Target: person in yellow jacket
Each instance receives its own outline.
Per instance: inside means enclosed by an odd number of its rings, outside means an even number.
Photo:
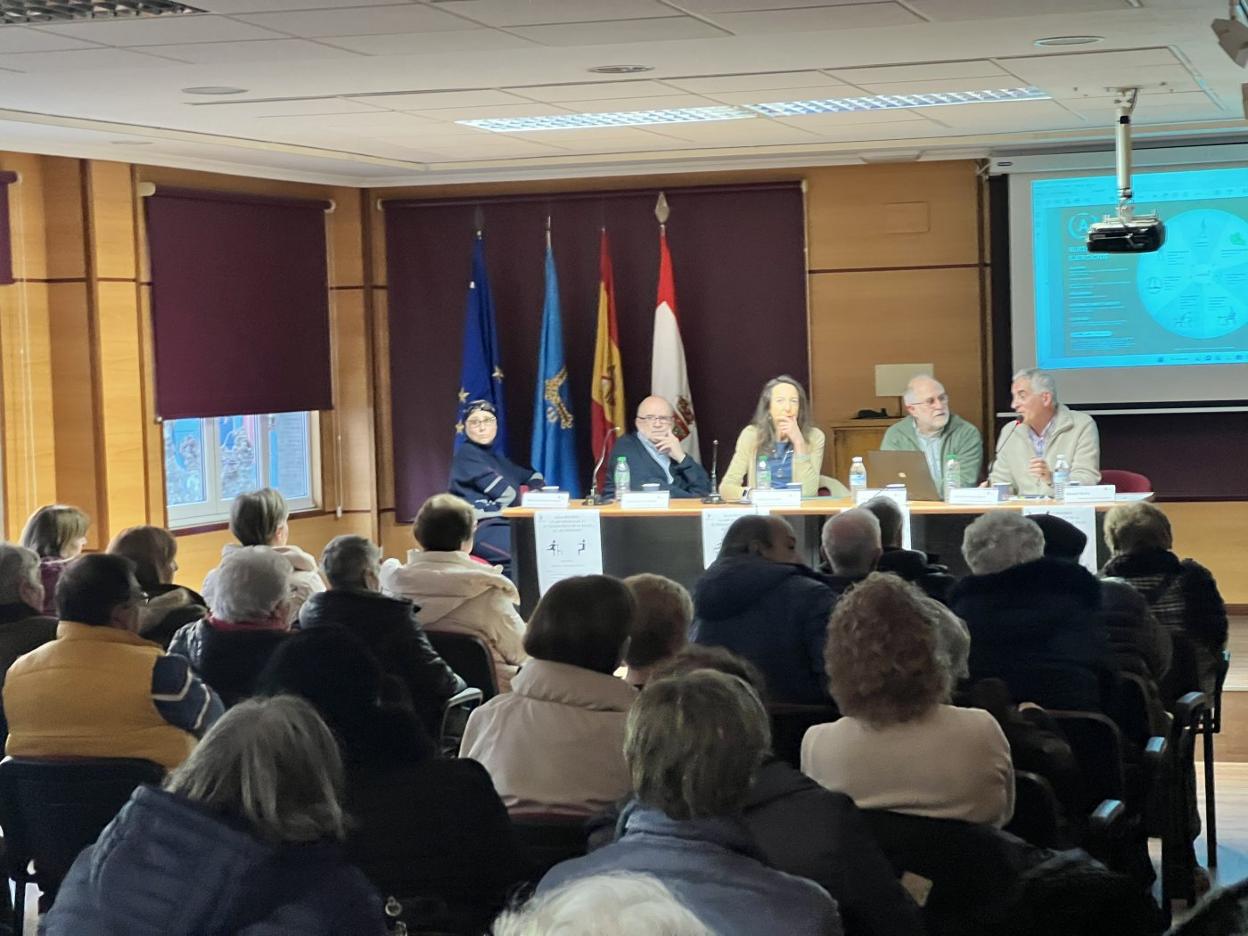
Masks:
[[[70,563],[57,584],[56,599],[59,615],[56,639],[18,658],[9,670],[2,695],[9,726],[6,754],[18,757],[143,758],[173,769],[195,748],[197,740],[223,712],[220,700],[191,670],[185,658],[165,654],[161,647],[136,635],[145,598],[127,558],[108,554],[90,554]]]
[[[759,462],[766,461],[770,474],[772,488],[784,488],[790,483],[800,483],[803,497],[813,497],[818,494],[825,443],[824,433],[811,423],[810,408],[806,392],[797,380],[785,374],[768,381],[763,387],[753,420],[739,434],[732,460],[723,474],[718,491],[727,500],[738,501],[756,486]],[[836,491],[837,496],[848,492]]]

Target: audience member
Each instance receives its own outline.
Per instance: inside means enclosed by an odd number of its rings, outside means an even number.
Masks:
[[[743,810],[744,822],[769,864],[778,870],[817,882],[837,901],[846,933],[855,936],[914,936],[924,933],[918,908],[902,887],[852,799],[843,793],[830,792],[769,751],[756,771]],[[696,670],[714,670],[741,678],[765,700],[762,674],[750,662],[719,647],[691,645],[654,670],[654,679],[683,675]]]
[[[1216,671],[1229,634],[1225,604],[1210,571],[1192,559],[1180,560],[1173,550],[1173,537],[1169,520],[1160,508],[1145,502],[1135,502],[1116,506],[1107,513],[1104,524],[1104,537],[1112,555],[1102,570],[1102,575],[1124,579],[1141,593],[1158,621],[1173,631],[1185,631],[1196,647],[1199,687],[1182,687],[1182,691],[1198,688],[1213,698]]]
[[[827,704],[823,658],[827,621],[837,595],[823,577],[800,561],[792,528],[781,516],[753,515],[738,518],[726,531],[718,557],[696,583],[694,594],[695,618],[690,639],[703,644],[722,646],[748,659],[764,673],[770,698],[778,702]]]
[[[226,555],[214,573],[213,610],[207,617],[182,627],[170,641],[169,652],[186,658],[199,676],[219,694],[225,706],[229,707],[254,694],[256,679],[279,643],[289,636],[290,606],[293,600],[291,565],[285,555],[265,545],[235,549]]]
[[[40,610],[45,614],[56,614],[55,595],[57,582],[66,565],[81,554],[85,546],[90,521],[86,514],[77,507],[62,505],[48,505],[40,508],[28,518],[20,538],[21,545],[34,551],[40,558],[40,570],[44,593],[44,603]]]
[[[849,794],[859,807],[1004,826],[1013,812],[1014,783],[1008,744],[997,722],[985,711],[949,706],[953,675],[946,669],[931,605],[915,587],[891,575],[876,573],[841,598],[829,624],[827,663],[830,692],[844,716],[836,722],[817,726],[808,730],[802,745],[802,771],[827,788]]]
[[[872,498],[863,504],[862,508],[872,513],[880,523],[882,553],[875,566],[876,571],[894,573],[906,580],[915,583],[928,595],[943,602],[954,580],[946,566],[937,564],[924,552],[903,547],[903,526],[906,518],[895,499],[881,495]]]
[[[568,936],[591,933],[595,936],[716,936],[659,881],[650,875],[615,872],[582,878],[531,900],[521,908],[504,913],[496,921],[491,931],[492,936]]]
[[[178,629],[207,615],[207,602],[201,595],[189,588],[174,584],[174,576],[178,569],[176,559],[177,539],[165,528],[144,525],[126,528],[109,543],[108,552],[128,558],[135,566],[136,579],[149,598],[143,612],[139,634],[166,647]]]
[[[39,557],[32,549],[8,543],[0,543],[0,690],[9,669],[17,658],[56,638],[57,624],[55,618],[40,614],[43,604],[43,589]],[[0,748],[7,737],[8,731],[2,708],[0,706]]]
[[[831,516],[824,524],[821,533],[821,545],[832,573],[829,583],[839,595],[873,572],[882,554],[881,535],[881,524],[873,512],[864,508],[854,508]]]
[[[526,660],[523,644],[525,625],[517,610],[520,599],[515,585],[496,568],[470,558],[476,521],[473,509],[463,498],[441,493],[426,500],[417,513],[412,532],[420,549],[410,551],[406,565],[388,559],[381,571],[381,590],[386,595],[411,601],[419,606],[418,619],[427,630],[469,633],[481,637],[491,649],[499,690],[507,692],[520,664]]]
[[[333,736],[309,704],[293,697],[246,701],[221,718],[186,762],[166,779],[162,789],[141,785],[95,844],[88,846],[74,863],[39,930],[49,936],[163,936],[192,933],[243,936],[384,936],[388,931],[379,897],[360,871],[345,862],[339,844],[349,823],[340,804],[343,770]]]
[[[9,755],[27,757],[124,757],[149,760],[173,768],[190,754],[199,736],[222,714],[220,699],[193,674],[185,658],[164,654],[158,646],[136,635],[143,598],[129,561],[119,556],[93,553],[71,562],[58,582],[56,599],[60,614],[56,638],[21,657],[9,668],[4,688],[4,707],[10,730],[5,752]]]
[[[325,585],[318,571],[314,557],[298,547],[289,544],[289,510],[282,494],[273,488],[264,488],[253,492],[237,495],[230,507],[230,531],[238,542],[224,546],[222,552],[223,559],[232,552],[241,548],[262,546],[271,548],[285,557],[290,563],[292,570],[290,582],[292,598],[287,607],[288,622],[296,621],[301,605],[313,594],[325,590]],[[203,592],[211,611],[219,617],[215,603],[217,570],[213,569],[205,578]]]
[[[383,671],[369,649],[348,629],[326,625],[295,634],[275,651],[260,681],[261,693],[299,695],[313,704],[337,737],[346,769],[345,806],[353,821],[346,840],[347,855],[385,895],[397,897],[404,905],[406,922],[440,930],[480,932],[503,905],[507,889],[524,878],[527,870],[505,809],[483,767],[473,760],[436,758],[435,745],[409,710],[382,702]],[[439,910],[416,921],[422,905],[437,903]]]
[[[626,713],[636,696],[636,689],[612,675],[621,663],[637,608],[630,590],[621,582],[601,575],[566,578],[549,588],[533,612],[524,646],[531,659],[513,680],[512,691],[489,700],[470,714],[459,754],[483,763],[511,814],[534,813],[592,815],[627,794],[630,785],[622,751]]]
[[[619,840],[588,855],[556,865],[538,884],[540,896],[570,881],[613,870],[653,874],[719,936],[755,936],[760,933],[838,934],[842,932],[835,902],[816,883],[767,867],[740,817],[755,771],[763,761],[770,743],[767,715],[755,692],[740,678],[707,669],[654,681],[649,684],[629,712],[624,748],[636,800],[621,814]]]
[[[688,643],[688,634],[693,618],[693,602],[688,590],[681,584],[661,575],[643,573],[623,579],[632,593],[638,609],[625,658],[627,668],[626,681],[640,689],[644,686],[655,666],[672,657]]]
[[[299,620],[301,628],[311,629],[327,626],[346,627],[365,644],[385,673],[394,679],[400,688],[400,700],[409,703],[433,737],[439,732],[442,709],[447,700],[467,685],[433,648],[417,619],[417,608],[406,598],[391,598],[380,593],[381,550],[365,537],[344,534],[331,540],[322,553],[321,566],[330,590],[313,595],[302,607]]]
[[[1100,587],[1095,577],[1077,564],[1043,556],[1044,540],[1040,527],[1030,519],[1012,511],[993,511],[979,516],[965,531],[962,551],[972,574],[956,584],[949,597],[950,608],[967,623],[971,636],[970,672],[972,681],[995,676],[1005,681],[1015,702],[1030,702],[1052,709],[1101,711],[1112,692],[1114,677],[1108,643],[1100,617]]]

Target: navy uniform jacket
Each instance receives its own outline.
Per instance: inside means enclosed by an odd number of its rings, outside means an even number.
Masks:
[[[710,482],[706,470],[689,456],[678,464],[673,461],[670,468],[673,480],[669,483],[662,467],[650,454],[635,433],[630,433],[617,440],[607,461],[604,494],[608,497],[614,496],[614,467],[618,457],[626,457],[630,472],[630,488],[634,491],[640,490],[644,483],[658,483],[661,489],[670,491],[672,497],[681,498],[701,497],[710,493]]]

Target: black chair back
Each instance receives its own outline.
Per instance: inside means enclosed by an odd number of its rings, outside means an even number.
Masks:
[[[835,721],[841,716],[834,705],[812,705],[792,703],[768,703],[766,707],[770,718],[772,739],[772,751],[779,758],[800,770],[800,753],[802,740],[807,730],[815,725]]]
[[[432,645],[451,668],[463,678],[469,687],[481,690],[483,701],[487,701],[498,694],[498,686],[492,654],[488,645],[481,637],[470,633],[426,629],[426,633]]]
[[[68,869],[83,847],[92,844],[141,783],[160,784],[165,774],[163,766],[142,759],[36,759],[6,758],[0,762],[0,825],[4,832],[4,860],[8,876],[16,885],[15,913],[23,913],[25,884],[33,881],[43,893],[42,910],[50,906]],[[33,875],[27,870],[33,861]]]
[[[1090,814],[1105,799],[1126,800],[1126,789],[1123,736],[1112,719],[1100,713],[1065,711],[1050,711],[1050,715],[1057,723],[1070,744],[1080,768],[1084,789],[1083,815]]]
[[[532,881],[535,885],[548,870],[563,861],[582,856],[587,853],[590,830],[585,817],[573,817],[550,814],[532,814],[512,818],[512,823],[517,839],[528,853],[533,874]]]
[[[1026,771],[1015,770],[1015,806],[1013,816],[1005,830],[1035,846],[1045,848],[1058,848],[1069,843],[1063,842],[1061,811],[1057,798],[1052,787],[1046,779],[1038,774]]]

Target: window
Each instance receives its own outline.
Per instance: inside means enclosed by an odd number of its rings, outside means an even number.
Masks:
[[[163,425],[166,501],[171,529],[228,520],[231,502],[237,494],[272,486],[284,495],[292,512],[315,507],[318,481],[318,421],[314,413],[290,413],[167,420]]]

